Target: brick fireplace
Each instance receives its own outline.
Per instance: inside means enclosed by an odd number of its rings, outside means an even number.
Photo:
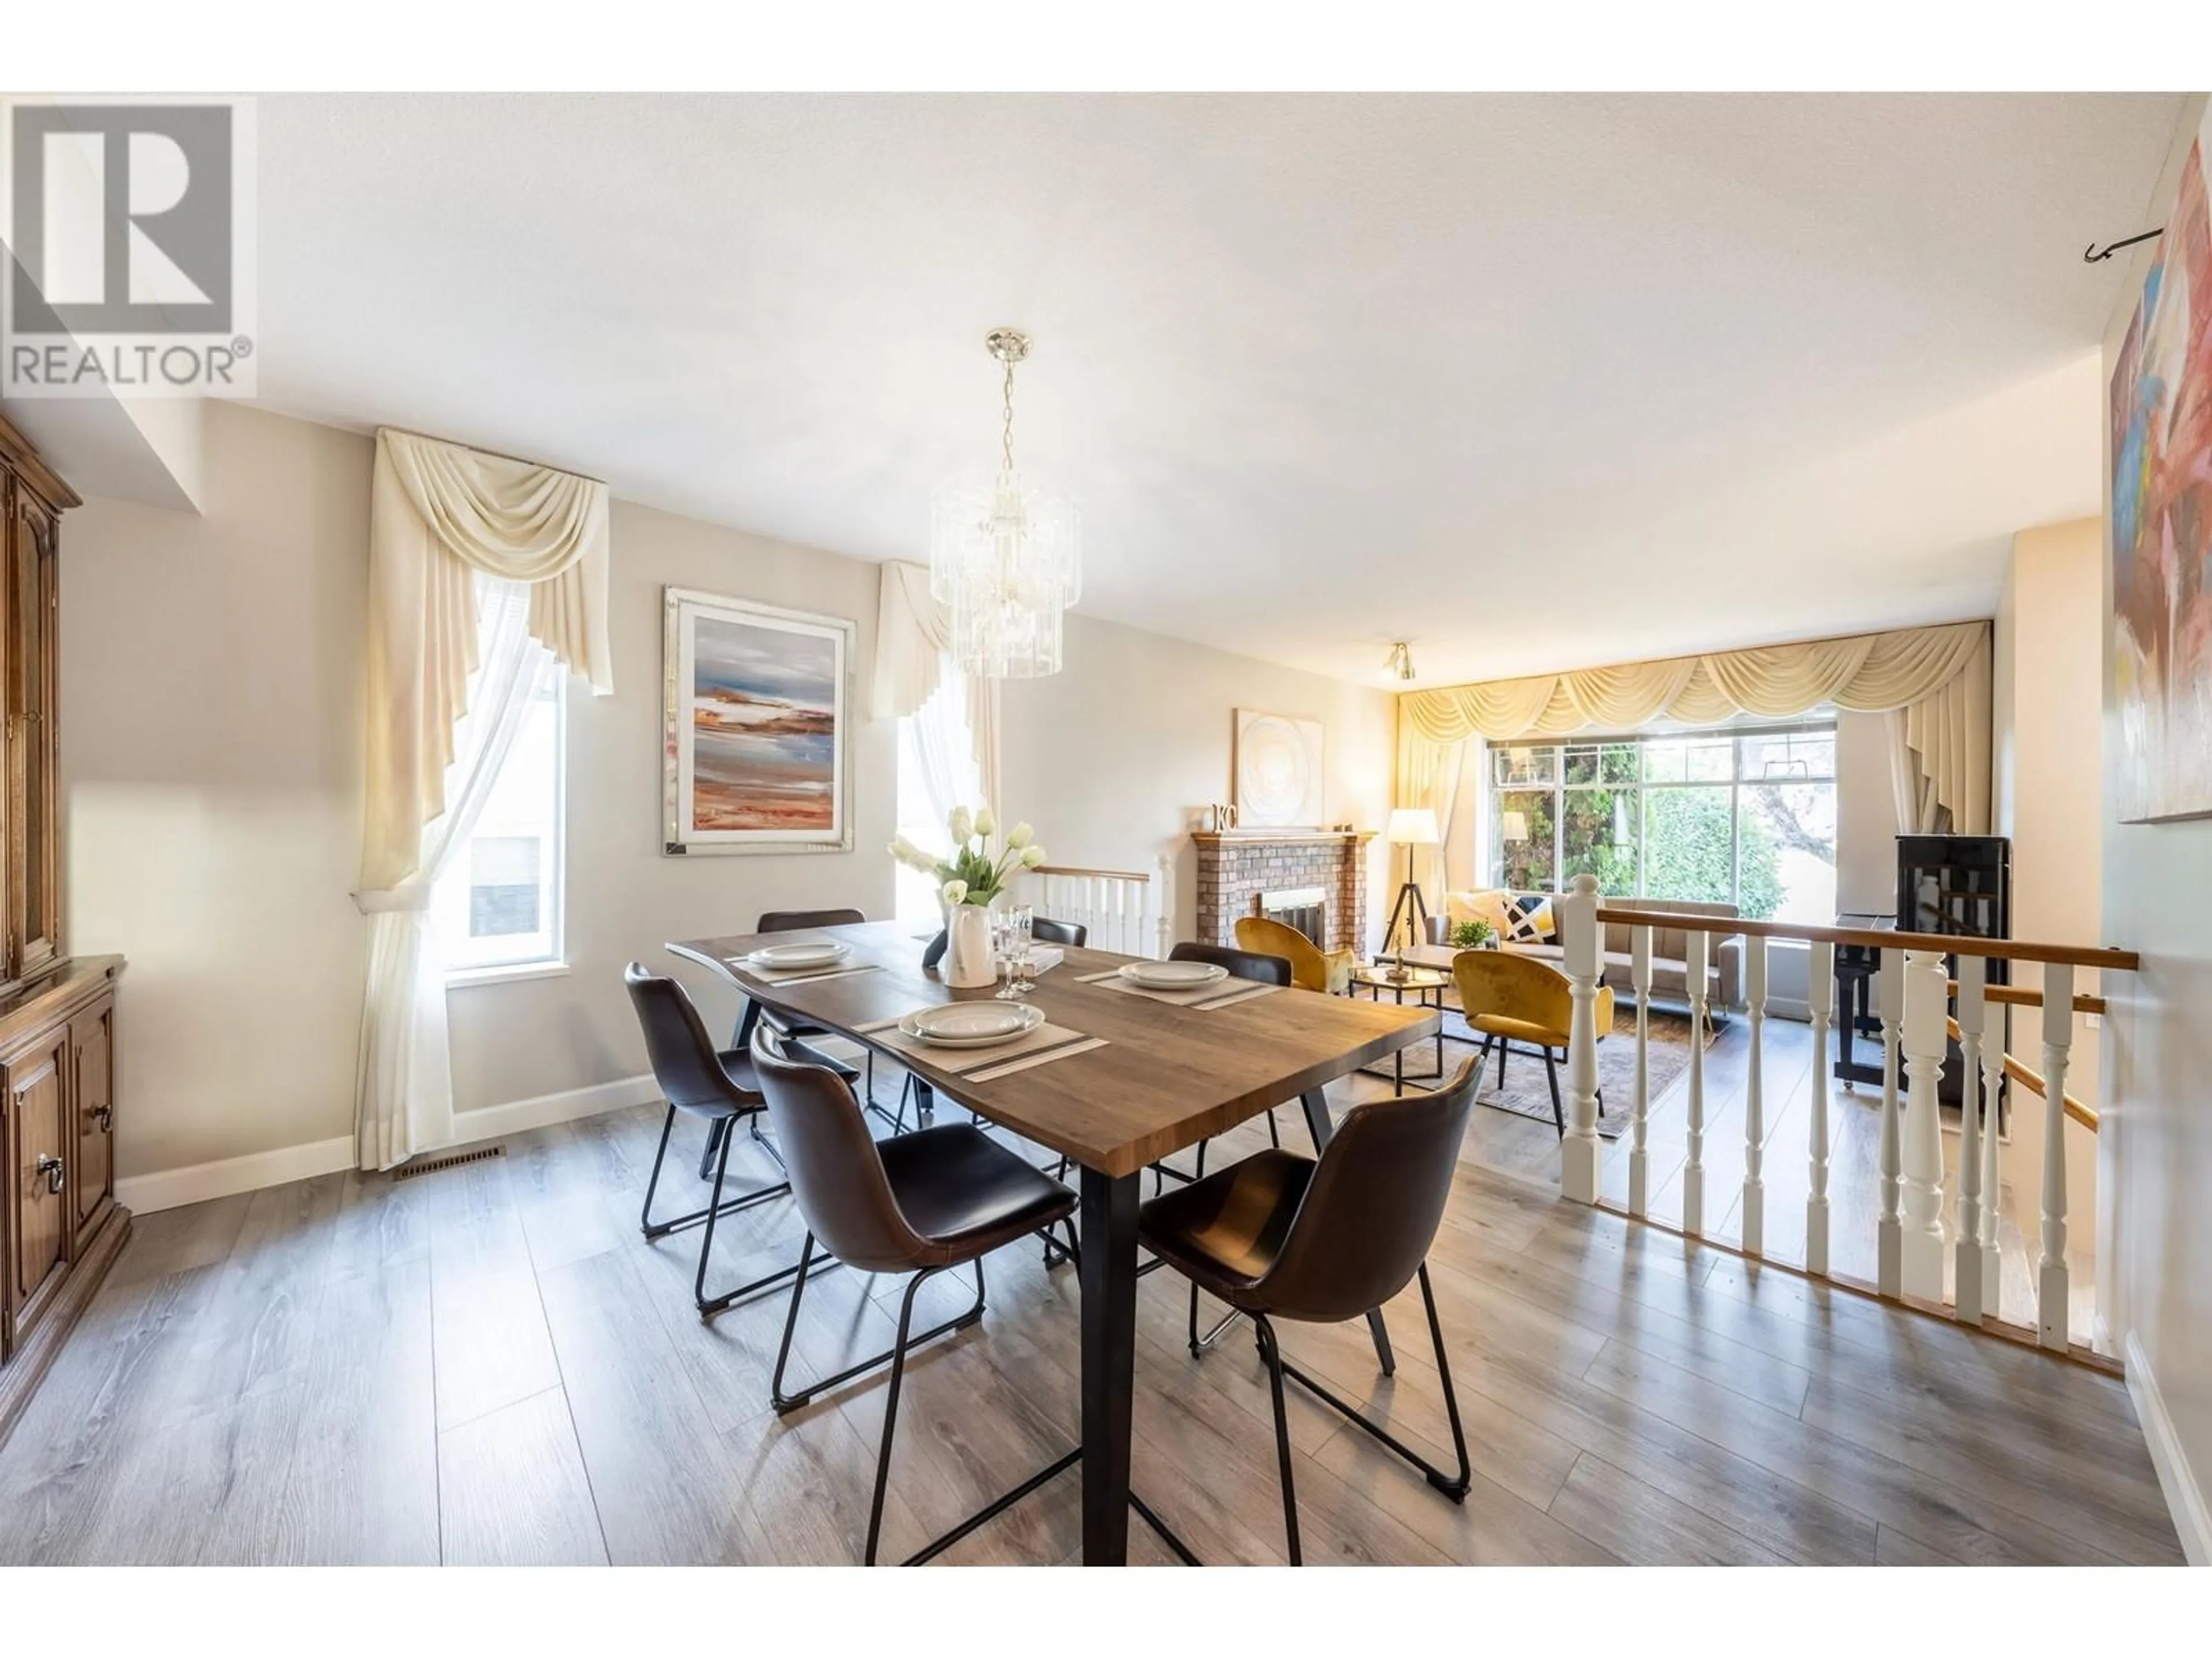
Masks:
[[[1326,937],[1316,941],[1326,949],[1364,949],[1366,937],[1367,848],[1374,831],[1248,831],[1196,834],[1196,936],[1201,942],[1234,946],[1237,919],[1261,913],[1262,895],[1289,896],[1308,889],[1320,889],[1327,915]]]

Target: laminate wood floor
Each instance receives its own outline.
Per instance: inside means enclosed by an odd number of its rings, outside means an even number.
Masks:
[[[780,1419],[766,1393],[786,1303],[774,1295],[702,1324],[689,1300],[697,1235],[643,1243],[635,1220],[660,1115],[641,1109],[514,1137],[505,1157],[404,1182],[343,1174],[142,1218],[133,1240],[0,1456],[0,1563],[842,1563],[858,1559],[884,1387],[880,1372]],[[2112,1379],[1582,1208],[1482,1160],[1543,1156],[1515,1140],[1528,1125],[1483,1110],[1470,1133],[1432,1269],[1477,1476],[1466,1504],[1454,1507],[1371,1441],[1292,1390],[1294,1454],[1308,1560],[1381,1563],[2177,1562],[2182,1559],[2124,1388]],[[1077,1285],[1024,1244],[989,1259],[990,1310],[979,1327],[921,1351],[909,1368],[885,1526],[884,1553],[900,1557],[1072,1445],[1077,1421]],[[1242,1331],[1196,1362],[1183,1349],[1183,1285],[1164,1272],[1141,1281],[1134,1485],[1209,1562],[1280,1561],[1282,1530],[1265,1374]],[[1448,1431],[1415,1290],[1390,1308],[1401,1368],[1380,1378],[1362,1326],[1288,1328],[1285,1350],[1443,1462]],[[901,1281],[838,1272],[810,1288],[793,1362],[816,1375],[888,1344]],[[1051,1564],[1079,1553],[1079,1476],[1067,1474],[961,1543],[948,1561]],[[737,1217],[719,1235],[712,1280],[726,1284],[794,1255],[801,1225],[787,1199]],[[678,1124],[664,1202],[696,1204],[697,1127]],[[773,1178],[760,1150],[741,1141],[732,1179]],[[941,1279],[925,1291],[923,1313],[951,1314],[962,1287]],[[1132,1522],[1136,1560],[1168,1559],[1144,1526]],[[1265,1144],[1255,1122],[1213,1156]],[[1283,1110],[1285,1143],[1305,1139],[1294,1109]]]

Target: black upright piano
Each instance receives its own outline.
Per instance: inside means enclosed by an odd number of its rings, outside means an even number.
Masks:
[[[1984,938],[2009,938],[2009,842],[2006,837],[1912,834],[1897,836],[1897,907],[1893,917],[1839,914],[1838,927]],[[1835,1076],[1849,1083],[1881,1084],[1880,1024],[1873,1006],[1873,981],[1879,964],[1877,951],[1867,947],[1839,946],[1836,953],[1838,1004]],[[1939,1100],[1954,1107],[1960,1103],[1963,1057],[1955,1042],[1948,1043]],[[1988,963],[1990,983],[2008,983],[2008,963],[1993,959]],[[1855,1039],[1870,1037],[1875,1048],[1869,1060],[1857,1058]],[[1955,979],[1957,957],[1947,957],[1947,972]]]

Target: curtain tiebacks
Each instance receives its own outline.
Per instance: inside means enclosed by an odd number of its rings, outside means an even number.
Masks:
[[[407,883],[391,890],[356,890],[351,896],[359,911],[365,915],[393,913],[427,913],[431,905],[432,890],[428,884]]]

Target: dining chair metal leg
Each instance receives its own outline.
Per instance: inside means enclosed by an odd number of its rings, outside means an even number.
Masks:
[[[784,1333],[771,1379],[771,1402],[778,1413],[787,1413],[806,1406],[817,1395],[834,1389],[891,1359],[893,1352],[890,1350],[854,1364],[831,1376],[811,1382],[795,1395],[783,1393],[783,1382],[805,1289],[813,1272],[814,1236],[809,1231],[804,1241],[799,1263],[785,1273],[795,1275]],[[972,1325],[980,1321],[985,1308],[985,1288],[980,1260],[976,1264],[977,1291],[975,1304],[963,1313],[910,1339],[909,1346]]]
[[[668,1109],[641,1213],[641,1230],[644,1238],[655,1240],[708,1220],[710,1212],[725,1216],[755,1205],[788,1194],[788,1182],[778,1182],[721,1203],[718,1182],[714,1206],[655,1224],[652,1218],[652,1206],[677,1111],[672,1105]],[[726,1124],[727,1119],[713,1120],[715,1124]],[[709,1139],[710,1151],[714,1150],[714,1142]]]
[[[1266,1115],[1271,1146],[1273,1149],[1279,1149],[1281,1145],[1279,1133],[1273,1109],[1270,1108]],[[1203,1146],[1201,1146],[1201,1158],[1203,1155]]]
[[[1549,1049],[1545,1049],[1543,1054],[1557,1131],[1560,1139],[1564,1140],[1564,1117],[1556,1064]]]
[[[702,1152],[698,1170],[698,1178],[702,1181],[712,1180],[714,1165],[722,1141],[727,1133],[730,1120],[726,1118],[718,1118],[709,1121],[708,1138]]]
[[[1422,1292],[1458,1465],[1457,1474],[1447,1474],[1313,1377],[1278,1355],[1273,1363],[1288,1376],[1419,1469],[1431,1486],[1456,1502],[1463,1502],[1471,1487],[1471,1466],[1428,1271],[1425,1261],[1416,1273]]]
[[[921,1286],[942,1269],[925,1268],[912,1276],[902,1297],[894,1347],[890,1353],[890,1366],[864,1559],[866,1566],[875,1564],[896,1427],[911,1317],[915,1297]]]
[[[1501,1039],[1498,1043],[1498,1086],[1502,1091],[1505,1082],[1505,1066],[1510,1044]]]
[[[1268,1369],[1277,1442],[1280,1483],[1285,1515],[1290,1565],[1303,1565],[1297,1516],[1292,1460],[1283,1386],[1284,1366],[1270,1322],[1263,1316],[1255,1315],[1254,1322],[1262,1357]]]

